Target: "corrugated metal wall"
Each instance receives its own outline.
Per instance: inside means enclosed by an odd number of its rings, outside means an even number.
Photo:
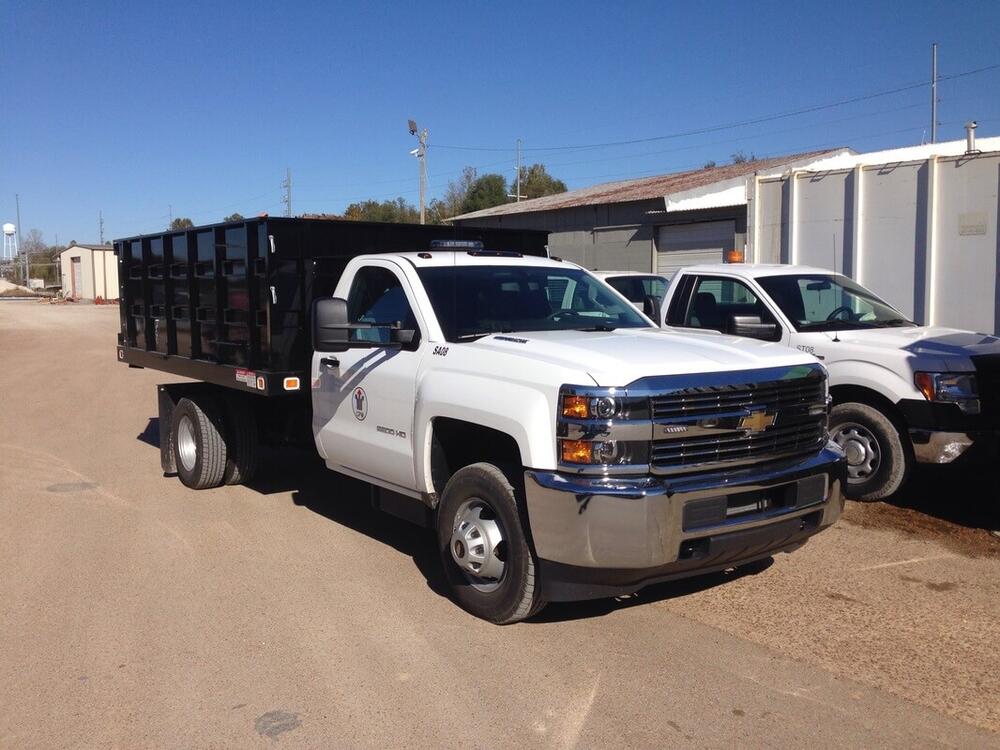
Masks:
[[[1000,286],[997,224],[1000,189],[1000,152],[974,156],[940,157],[922,161],[878,165],[821,173],[803,173],[757,181],[750,209],[750,258],[759,262],[790,262],[832,268],[856,278],[918,321],[995,333],[1000,326]]]

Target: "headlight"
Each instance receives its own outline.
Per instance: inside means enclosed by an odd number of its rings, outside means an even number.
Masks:
[[[648,460],[648,444],[641,441],[628,441],[602,440],[594,441],[561,439],[560,444],[560,458],[562,463],[578,465],[604,465],[608,466],[645,464]]]
[[[562,416],[573,419],[612,419],[621,413],[621,402],[612,395],[592,397],[590,396],[562,394],[561,411]]]
[[[914,378],[915,384],[928,401],[937,402],[955,403],[964,412],[968,414],[980,414],[980,406],[978,390],[975,375],[970,373],[942,373],[916,372]]]

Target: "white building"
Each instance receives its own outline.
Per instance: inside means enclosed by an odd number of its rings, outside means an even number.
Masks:
[[[64,296],[79,300],[93,300],[99,297],[108,300],[119,299],[119,283],[117,257],[112,246],[71,244],[60,256],[63,292]]]

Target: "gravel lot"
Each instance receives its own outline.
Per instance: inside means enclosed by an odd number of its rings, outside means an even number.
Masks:
[[[1000,540],[986,529],[998,527],[999,483],[983,471],[920,470],[895,504],[850,505],[844,519],[801,550],[753,573],[714,576],[655,587],[628,599],[551,606],[535,621],[500,629],[470,618],[445,598],[431,540],[424,532],[368,510],[365,486],[329,473],[308,455],[269,453],[274,469],[251,487],[230,487],[197,494],[160,475],[153,385],[172,377],[118,365],[114,356],[117,308],[0,301],[0,740],[2,748],[498,746],[579,747],[1000,747]]]

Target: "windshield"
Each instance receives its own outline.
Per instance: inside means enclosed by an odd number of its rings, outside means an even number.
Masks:
[[[757,278],[758,282],[800,332],[891,327],[915,325],[903,315],[870,291],[844,276],[832,274],[814,274],[810,275],[782,275]]]
[[[511,266],[442,266],[422,268],[418,272],[446,338],[450,341],[467,341],[493,333],[562,330],[612,330],[623,327],[632,328],[649,327],[649,323],[601,282],[580,269],[570,268]]]

